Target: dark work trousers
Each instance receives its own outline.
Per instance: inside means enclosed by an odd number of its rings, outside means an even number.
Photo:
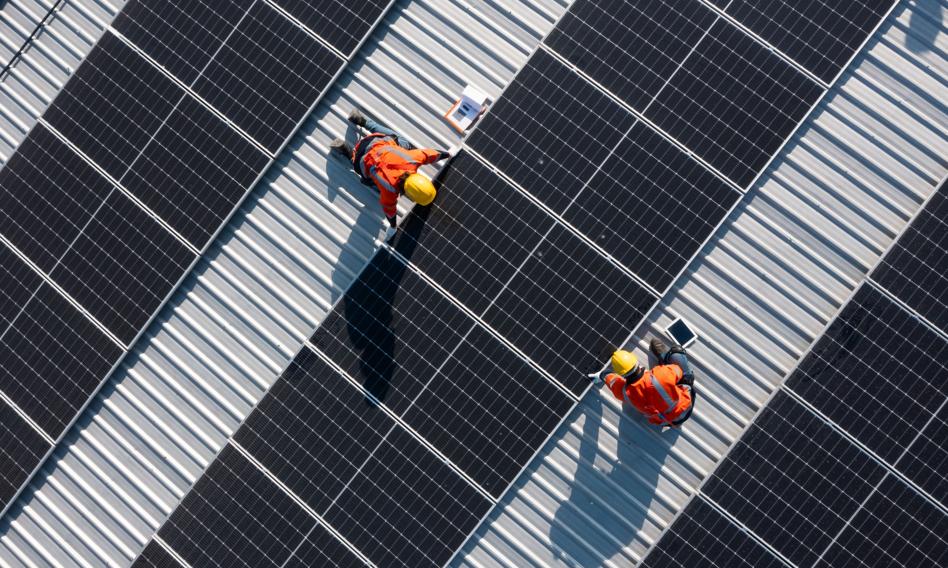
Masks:
[[[683,350],[676,352],[670,351],[663,356],[661,361],[665,364],[674,364],[679,366],[682,370],[683,375],[679,383],[688,387],[690,391],[692,403],[691,406],[683,416],[671,424],[678,426],[682,424],[690,418],[696,401],[696,390],[694,386],[694,374],[686,355]]]

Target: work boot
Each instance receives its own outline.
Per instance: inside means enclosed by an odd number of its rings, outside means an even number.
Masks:
[[[669,349],[665,343],[661,339],[657,338],[653,338],[650,340],[649,349],[660,361],[664,360],[664,356],[668,353]]]
[[[348,121],[359,127],[366,127],[366,118],[359,110],[354,108],[350,113],[348,117]]]
[[[337,138],[330,143],[330,149],[339,152],[349,158],[352,154],[352,149],[343,139]]]

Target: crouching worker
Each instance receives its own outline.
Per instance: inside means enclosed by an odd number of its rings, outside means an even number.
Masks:
[[[649,371],[639,364],[637,358],[633,353],[618,349],[611,358],[612,372],[597,373],[590,376],[595,384],[605,382],[617,399],[627,401],[653,424],[678,428],[691,417],[695,399],[694,376],[684,349],[677,345],[669,349],[660,339],[651,339],[650,349],[660,362]]]
[[[432,149],[416,149],[392,130],[367,118],[355,108],[347,119],[357,126],[368,129],[370,133],[351,147],[342,139],[333,140],[330,144],[331,149],[340,152],[351,160],[354,171],[360,178],[363,184],[376,187],[380,194],[380,202],[388,222],[385,239],[389,241],[396,233],[397,198],[402,193],[419,205],[426,206],[434,200],[436,191],[431,179],[417,171],[420,166],[448,158],[449,152]]]

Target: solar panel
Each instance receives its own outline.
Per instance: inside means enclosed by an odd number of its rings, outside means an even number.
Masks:
[[[112,192],[50,274],[54,280],[124,343],[131,343],[194,259],[195,254],[122,193]]]
[[[6,246],[0,245],[0,280],[3,284],[0,288],[0,334],[4,333],[8,326],[19,314],[22,309],[42,283],[42,278]]]
[[[541,48],[535,53],[466,141],[467,145],[557,213],[562,212],[617,144],[634,121],[634,116]]]
[[[784,568],[785,563],[700,497],[692,500],[640,565],[643,568],[677,568],[681,566],[699,566],[721,568]]]
[[[948,334],[948,190],[944,182],[873,272],[871,278],[942,330]]]
[[[227,445],[159,530],[157,535],[191,566],[212,566],[230,568],[237,566],[278,568],[283,565],[317,522],[311,515],[237,450]]]
[[[787,382],[788,387],[796,392],[887,462],[894,463],[916,438],[948,396],[942,379],[947,373],[948,342],[872,286],[864,285],[842,311]]]
[[[948,561],[948,516],[924,499],[902,482],[890,475],[882,481],[877,489],[825,552],[818,566],[822,568],[856,565],[870,567],[927,565],[932,566],[945,566]]]
[[[111,184],[42,125],[37,125],[0,172],[0,191],[3,197],[3,206],[0,210],[0,233],[44,271],[52,270],[74,240],[113,189]]]
[[[734,18],[826,82],[831,82],[892,5],[892,0],[866,0],[829,2],[825,0],[735,0],[730,2],[721,1],[715,2]]]
[[[727,22],[718,20],[645,112],[645,116],[733,181],[743,187],[750,183],[796,127],[823,91],[821,87],[788,63]]]
[[[360,2],[352,2],[341,0],[274,0],[274,3],[302,22],[307,28],[326,40],[334,47],[344,54],[349,54],[354,50],[391,2],[387,0],[371,0]]]
[[[50,286],[45,284],[40,286],[0,338],[0,390],[32,419],[52,438],[58,437],[124,351]]]
[[[531,256],[498,296],[494,304],[484,313],[483,318],[524,353],[578,396],[583,394],[589,382],[584,375],[598,370],[614,349],[623,344],[630,330],[638,324],[657,299],[650,292],[561,225],[553,227]]]
[[[49,443],[31,426],[5,402],[0,401],[0,453],[4,457],[0,462],[0,506],[9,502],[28,478],[50,447]]]
[[[363,568],[367,565],[322,525],[315,525],[302,543],[297,547],[292,556],[284,565],[285,568],[306,568],[322,566],[331,566],[339,568]]]
[[[324,516],[328,524],[336,529],[378,566],[403,566],[407,568],[444,565],[490,508],[491,503],[474,489],[443,461],[401,428],[395,428],[374,452]]]
[[[643,110],[674,73],[717,18],[713,10],[694,0],[664,0],[601,2],[589,0],[576,0],[544,42],[597,82],[603,85],[637,110]]]
[[[132,568],[184,568],[177,560],[160,545],[154,541],[150,541],[136,560],[132,563]]]
[[[270,151],[275,153],[308,112],[319,94],[329,83],[346,61],[340,57],[264,2],[256,2],[194,84],[193,89]]]
[[[599,246],[659,291],[665,290],[739,198],[741,194],[705,168],[679,148],[639,121],[617,145],[615,151],[565,211],[564,218],[581,231],[595,240]]]
[[[395,249],[475,313],[481,315],[556,221],[465,150],[452,159],[451,165],[439,178],[440,191],[437,200],[431,207],[415,209],[403,222],[394,242]]]
[[[801,566],[812,566],[886,474],[884,469],[843,436],[783,391],[777,393],[702,488],[703,493],[794,563]]]

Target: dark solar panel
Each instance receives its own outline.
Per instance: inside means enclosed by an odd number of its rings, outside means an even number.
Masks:
[[[149,319],[196,256],[156,221],[122,193],[114,192],[96,213],[50,275],[55,281],[123,342],[130,343]]]
[[[948,443],[948,404],[943,402],[938,412],[930,417],[930,422],[918,433],[917,437],[905,451],[895,464],[896,468],[942,504],[948,508]]]
[[[948,333],[948,185],[943,184],[872,273],[873,279],[943,331]]]
[[[132,563],[132,568],[184,568],[176,559],[161,546],[154,541],[150,541],[136,560]]]
[[[0,508],[8,505],[13,497],[49,449],[49,443],[31,426],[5,402],[0,401],[0,470]]]
[[[43,116],[44,120],[62,134],[114,178],[122,176],[180,100],[186,93],[144,58],[111,33],[106,32],[89,54]]]
[[[746,532],[729,520],[700,497],[695,497],[665,533],[641,564],[641,568],[678,568],[682,566],[717,568],[785,568],[784,563]]]
[[[467,141],[469,147],[480,154],[557,213],[565,209],[634,122],[634,117],[614,101],[542,49],[534,54]]]
[[[286,568],[306,568],[328,566],[339,568],[361,568],[367,565],[322,525],[315,525],[284,566]]]
[[[644,114],[672,136],[740,186],[747,186],[755,177],[823,92],[821,87],[786,62],[730,24],[719,20],[702,40]]]
[[[572,399],[481,327],[476,325],[464,339],[403,416],[404,420],[495,497],[499,497],[574,404]]]
[[[407,408],[474,323],[471,319],[395,257],[383,250],[378,252],[359,278],[320,326],[311,341],[378,399],[399,414]]]
[[[113,27],[184,83],[190,85],[198,77],[233,31],[234,26],[243,18],[254,0],[219,0],[209,1],[169,0],[131,0],[115,18]]]
[[[593,79],[607,88],[637,110],[643,110],[675,72],[717,17],[713,11],[695,0],[638,0],[607,2],[587,0],[576,0],[544,42]]]
[[[157,533],[159,537],[192,566],[279,568],[287,561],[317,521],[232,446],[227,445]]]
[[[276,152],[313,105],[317,97],[344,63],[342,59],[266,3],[256,2],[192,86],[196,92],[271,152]]]
[[[821,568],[833,568],[843,566],[881,567],[898,566],[948,566],[948,515],[924,499],[902,482],[890,475],[886,478],[825,552],[817,566]]]
[[[375,451],[324,516],[327,521],[378,566],[415,568],[443,566],[490,508],[491,503],[460,477],[457,473],[403,429],[396,427]]]
[[[884,469],[844,437],[784,392],[779,392],[762,412],[704,486],[702,492],[790,560],[800,566],[811,566],[885,475]]]
[[[391,418],[375,405],[367,404],[362,394],[311,350],[303,349],[234,436],[235,440],[317,512],[324,512],[395,424]]]
[[[581,395],[588,384],[585,374],[598,370],[614,349],[623,344],[629,331],[638,324],[655,301],[655,297],[642,286],[565,228],[558,225],[553,228],[483,316],[485,320],[541,367],[558,379],[577,395]]]
[[[0,245],[0,299],[0,333],[6,330],[9,324],[16,318],[43,281],[41,277],[13,252],[5,246]]]
[[[628,267],[659,291],[664,290],[695,253],[732,206],[740,197],[740,193],[714,175],[680,149],[640,122],[617,144],[616,150],[565,211],[564,218],[589,237],[621,263]]]
[[[889,463],[894,463],[947,398],[943,378],[947,375],[948,342],[872,286],[864,285],[842,311],[787,382],[788,386]]]
[[[214,114],[190,97],[185,97],[169,116],[119,182],[197,248],[203,248],[252,185],[268,162],[268,158],[251,143],[228,126]]]
[[[0,389],[52,438],[57,438],[124,351],[119,347],[49,285],[44,283],[36,292],[0,339]]]
[[[371,0],[356,2],[341,0],[273,0],[276,4],[298,19],[309,29],[324,39],[343,54],[349,55],[358,45],[387,7],[390,2],[386,0]]]
[[[726,12],[792,59],[826,82],[831,82],[892,5],[892,0],[735,0],[731,2],[721,2],[721,7],[727,6]]]

